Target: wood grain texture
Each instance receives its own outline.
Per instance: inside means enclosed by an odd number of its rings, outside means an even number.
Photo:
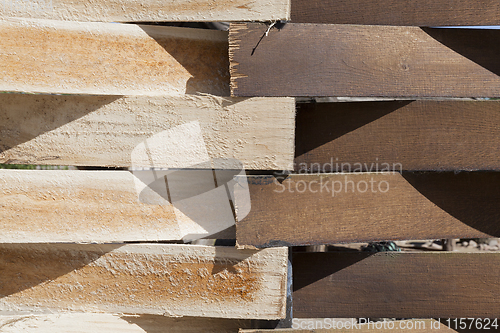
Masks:
[[[188,93],[206,93],[225,96],[229,95],[229,80],[227,52],[227,32],[211,30],[124,24],[67,22],[46,20],[6,18],[0,21],[0,42],[3,46],[0,56],[0,72],[3,79],[0,85],[0,91],[11,91],[55,93],[121,95],[138,95],[165,94],[176,95]]]
[[[434,26],[453,26],[500,25],[500,4],[494,0],[477,1],[469,0],[391,0],[382,2],[375,0],[292,0],[291,7],[291,21],[295,23],[355,24],[378,25]]]
[[[26,2],[20,0],[4,1],[0,7],[0,16],[80,21],[127,22],[177,21],[181,22],[196,21],[257,21],[290,20],[290,0],[275,0],[271,1],[259,0],[253,1],[243,0],[221,1],[199,0],[194,2],[187,0],[148,0],[144,1],[128,0],[95,1],[89,0],[33,0]]]
[[[320,319],[314,320],[313,318],[305,319],[294,318],[294,326],[290,329],[277,329],[273,330],[259,329],[241,329],[239,333],[269,333],[273,332],[290,333],[324,333],[347,332],[351,331],[363,333],[372,333],[384,331],[388,331],[398,333],[408,333],[412,332],[421,333],[427,333],[430,331],[457,332],[447,327],[443,323],[433,319],[415,319],[387,321],[386,323],[382,323],[372,322],[368,324],[364,324],[363,320],[366,321],[366,318],[362,318],[361,323],[357,322],[354,318],[350,320],[338,320],[330,318]]]
[[[182,202],[172,200],[153,189],[151,185],[127,171],[76,171],[0,170],[0,243],[11,243],[77,242],[82,243],[93,243],[135,241],[153,241],[210,238],[234,239],[234,219],[230,206],[229,198],[216,191],[210,192],[186,207],[180,206]],[[175,182],[170,182],[171,193]],[[200,179],[198,186],[204,187]],[[193,196],[199,194],[189,192]]]
[[[500,210],[498,204],[500,197],[500,173],[491,172],[451,173],[381,173],[291,175],[281,183],[272,176],[250,176],[248,179],[252,209],[246,218],[236,223],[237,241],[240,246],[254,246],[258,247],[296,245],[306,245],[391,240],[459,238],[483,238],[500,236]],[[237,211],[240,206],[236,200]]]
[[[221,333],[237,333],[240,327],[251,327],[251,320],[190,317],[173,318],[157,315],[123,315],[88,313],[58,313],[56,314],[36,314],[14,315],[0,315],[0,328],[3,333],[16,333],[20,332],[33,333],[50,333],[54,332],[63,333],[81,333],[98,332],[109,333],[113,332],[134,333],[162,333],[166,331],[174,333],[193,333],[198,332]]]
[[[412,171],[479,170],[500,170],[500,103],[496,101],[396,101],[392,102],[299,103],[297,114],[296,147],[295,170],[299,172],[377,171],[402,170]]]
[[[231,91],[234,96],[329,96],[446,97],[500,97],[500,65],[496,59],[500,49],[500,30],[440,29],[409,27],[311,24],[288,23],[281,30],[273,29],[259,42],[266,30],[266,25],[255,23],[233,23],[230,30]]]
[[[0,246],[0,266],[5,268],[0,271],[2,283],[0,287],[0,311],[26,311],[34,313],[48,310],[58,312],[73,311],[162,315],[254,319],[278,319],[285,316],[287,261],[287,248],[269,249],[261,251],[237,250],[233,247],[215,247],[187,245],[99,245],[42,244],[30,245],[22,244],[4,245]]]
[[[294,317],[301,318],[319,317],[323,318],[351,316],[358,318],[376,318],[385,317],[408,318],[427,318],[431,317],[452,318],[495,318],[499,312],[499,305],[496,300],[500,295],[500,289],[497,284],[500,265],[500,255],[496,253],[399,253],[391,252],[373,254],[360,252],[356,253],[298,253],[293,256],[294,296]]]
[[[132,165],[131,156],[137,145],[154,135],[186,123],[199,122],[208,155],[213,159],[235,159],[241,162],[245,169],[282,170],[289,168],[294,156],[295,103],[293,98],[255,98],[251,99],[188,95],[182,96],[69,96],[13,94],[0,94],[0,163],[89,166],[128,167]],[[176,167],[168,156],[160,156],[155,161],[155,167]],[[150,168],[151,164],[139,165],[136,159],[133,166]]]

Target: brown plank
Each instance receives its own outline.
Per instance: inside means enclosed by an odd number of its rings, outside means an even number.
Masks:
[[[496,237],[500,236],[500,190],[500,172],[465,172],[457,174],[447,173],[381,173],[291,175],[281,183],[272,176],[248,176],[251,204],[251,210],[248,216],[237,223],[237,241],[240,246],[254,246],[258,247],[294,245],[329,244],[341,242],[356,242],[388,240]],[[237,199],[236,210],[240,208]]]
[[[0,21],[0,41],[2,48],[0,55],[0,71],[2,78],[0,85],[0,91],[111,95],[176,95],[205,93],[222,96],[229,96],[229,85],[227,32],[210,30],[144,25],[86,22],[75,22],[29,19],[7,18]]]
[[[242,329],[239,333],[269,333],[273,332],[288,333],[324,333],[347,332],[352,331],[362,333],[370,333],[388,331],[398,333],[408,333],[412,332],[419,333],[425,333],[437,331],[450,332],[456,332],[437,320],[431,319],[388,320],[370,321],[366,318],[354,319],[336,319],[332,318],[316,319],[305,319],[293,318],[292,329],[277,329],[273,330],[259,329]]]
[[[294,169],[299,172],[334,172],[406,170],[410,171],[421,170],[500,170],[500,101],[430,101],[361,102],[331,103],[299,103],[296,124],[296,155]]]
[[[385,317],[406,318],[427,318],[431,317],[452,318],[495,318],[500,311],[500,304],[496,301],[500,295],[500,288],[498,284],[498,274],[500,270],[500,253],[402,253],[390,252],[374,254],[362,253],[331,253],[297,253],[293,255],[294,297],[294,317],[301,318],[319,317],[324,318],[338,317],[375,318]]]
[[[314,23],[347,24],[388,25],[433,26],[487,25],[500,25],[500,3],[495,0],[485,0],[481,1],[469,0],[388,0],[384,1],[374,0],[291,0],[291,21],[295,23]]]
[[[310,24],[287,23],[281,30],[273,29],[265,36],[267,25],[255,23],[231,25],[230,36],[231,89],[234,96],[327,96],[454,97],[500,97],[500,63],[496,60],[500,51],[500,30],[438,29],[411,27]]]
[[[69,312],[147,314],[175,317],[183,316],[250,319],[279,319],[285,317],[288,252],[286,248],[267,249],[259,251],[249,250],[238,250],[233,247],[222,247],[164,244],[119,244],[97,245],[53,244],[2,244],[0,250],[0,311],[15,313],[23,312],[34,313],[65,313]]]

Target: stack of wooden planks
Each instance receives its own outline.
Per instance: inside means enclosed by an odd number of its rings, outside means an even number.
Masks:
[[[430,239],[500,237],[500,67],[498,61],[500,29],[442,29],[435,26],[499,25],[500,7],[496,1],[443,0],[357,1],[332,0],[222,1],[155,0],[137,1],[10,0],[0,3],[0,164],[74,166],[84,170],[0,170],[0,331],[4,332],[164,332],[312,332],[329,318],[424,318],[420,321],[392,321],[401,332],[462,329],[454,318],[479,318],[470,325],[496,325],[500,253],[406,252],[302,252],[299,247],[343,243]],[[182,27],[187,22],[231,22],[229,31]],[[315,102],[318,97],[350,97],[349,102]],[[380,332],[377,325],[354,326],[360,332]],[[331,325],[320,332],[339,331]]]

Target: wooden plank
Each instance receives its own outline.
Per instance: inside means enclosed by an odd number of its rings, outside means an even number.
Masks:
[[[225,96],[229,94],[229,81],[227,47],[227,32],[210,30],[140,25],[105,23],[89,23],[28,19],[7,18],[0,21],[0,42],[3,46],[0,56],[0,72],[3,78],[0,84],[0,91],[11,91],[84,94],[131,95],[206,93]]]
[[[231,25],[230,39],[231,88],[233,96],[328,96],[451,97],[496,97],[500,95],[500,65],[496,59],[500,50],[500,30],[440,29],[411,27],[301,24],[295,23],[286,24],[281,30],[273,29],[265,36],[267,25],[236,23]]]
[[[257,21],[290,20],[290,0],[276,0],[271,2],[262,0],[250,1],[245,0],[219,1],[199,0],[195,2],[187,0],[169,0],[165,1],[153,0],[140,1],[126,0],[97,1],[87,0],[32,0],[28,2],[20,0],[4,1],[0,7],[0,17],[17,17],[64,20],[80,21],[127,22],[177,21],[182,22],[192,21],[196,22],[207,21]]]
[[[277,329],[273,330],[259,329],[242,329],[239,333],[263,333],[270,332],[293,333],[323,333],[348,332],[351,330],[362,333],[371,333],[385,331],[400,333],[408,333],[412,332],[421,333],[426,333],[430,331],[457,332],[447,327],[443,323],[433,319],[413,319],[388,321],[390,320],[376,322],[372,321],[368,322],[368,318],[360,318],[360,322],[353,318],[353,319],[346,320],[330,318],[320,319],[304,319],[294,318],[294,323],[291,329]]]
[[[234,224],[235,220],[226,191],[240,188],[241,183],[231,183],[216,189],[213,183],[212,169],[210,171],[212,186],[208,191],[208,184],[202,183],[203,179],[195,178],[197,187],[194,191],[184,183],[187,200],[194,196],[193,202],[175,201],[158,191],[140,175],[137,177],[128,171],[74,171],[0,170],[0,243],[11,243],[70,242],[92,243],[135,241],[189,240],[203,238],[235,239]],[[175,180],[168,183],[172,194],[184,190]]]
[[[403,173],[313,174],[291,175],[281,183],[272,176],[248,176],[251,204],[251,210],[247,217],[237,223],[237,241],[240,246],[254,246],[259,247],[274,246],[324,244],[391,240],[458,238],[484,238],[500,236],[500,226],[498,222],[500,215],[498,203],[500,199],[500,173],[494,172],[450,173]],[[236,210],[240,206],[236,200]]]
[[[355,24],[378,25],[437,26],[447,26],[500,25],[500,4],[494,0],[477,1],[465,0],[440,0],[436,1],[426,0],[390,0],[382,2],[375,0],[358,0],[354,1],[336,0],[292,0],[291,5],[291,21],[295,23]]]
[[[390,169],[395,171],[436,170],[500,170],[500,103],[496,101],[437,101],[424,100],[416,101],[330,103],[298,103],[297,120],[295,170],[299,172],[377,171]]]
[[[172,318],[156,315],[123,315],[88,313],[58,313],[56,314],[46,314],[4,315],[0,315],[0,327],[3,333],[15,333],[19,332],[34,333],[49,333],[53,332],[70,333],[107,332],[140,333],[163,333],[166,329],[171,333],[186,332],[235,333],[242,327],[251,327],[251,320],[189,317]]]
[[[137,145],[153,136],[186,123],[199,122],[208,156],[213,159],[235,159],[241,162],[245,169],[282,170],[289,168],[293,160],[295,103],[293,98],[258,98],[250,99],[207,96],[80,96],[0,94],[0,163],[121,167],[150,167],[149,161],[132,161],[132,154]],[[194,167],[191,165],[174,165],[171,156],[161,155],[154,162],[156,167]]]
[[[365,318],[387,317],[406,318],[428,318],[433,316],[443,318],[496,318],[500,309],[496,299],[500,294],[500,289],[497,282],[500,265],[500,253],[395,253],[329,253],[294,253],[293,262],[294,288],[294,317],[301,318],[342,316],[349,316]]]
[[[0,254],[0,266],[9,268],[0,270],[0,277],[3,282],[0,288],[0,311],[30,311],[34,313],[50,310],[63,312],[72,311],[163,315],[253,319],[279,319],[285,316],[287,255],[287,248],[269,249],[261,251],[237,250],[233,247],[217,247],[186,245],[126,245],[120,244],[104,245],[37,244],[2,244]]]

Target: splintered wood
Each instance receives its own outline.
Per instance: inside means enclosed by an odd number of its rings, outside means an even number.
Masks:
[[[189,122],[198,122],[208,156],[213,159],[234,159],[239,161],[245,169],[285,170],[292,165],[294,152],[295,103],[293,98],[224,98],[212,96],[77,96],[0,94],[0,163],[58,165],[128,167],[132,165],[131,155],[137,145],[154,135]],[[155,167],[172,167],[170,156],[160,156],[155,161]],[[152,167],[148,164],[135,166]],[[165,146],[171,143],[162,141]]]
[[[187,93],[206,93],[225,96],[229,95],[228,50],[227,32],[211,30],[109,23],[89,23],[7,18],[0,21],[0,73],[2,77],[0,91],[11,91],[53,93],[123,95],[161,94],[180,95]]]
[[[0,16],[22,17],[67,20],[80,21],[123,22],[151,22],[172,21],[185,22],[192,21],[196,22],[207,21],[257,21],[290,20],[290,0],[275,0],[271,2],[266,0],[225,0],[221,1],[201,0],[194,1],[186,0],[147,0],[143,1],[125,0],[32,0],[28,2],[12,0],[14,1],[4,1],[0,9]]]
[[[13,312],[75,311],[144,314],[160,314],[168,316],[184,316],[271,319],[283,318],[285,314],[287,263],[288,257],[286,248],[259,250],[237,250],[231,247],[216,247],[173,245],[46,245],[0,244],[0,310]]]

